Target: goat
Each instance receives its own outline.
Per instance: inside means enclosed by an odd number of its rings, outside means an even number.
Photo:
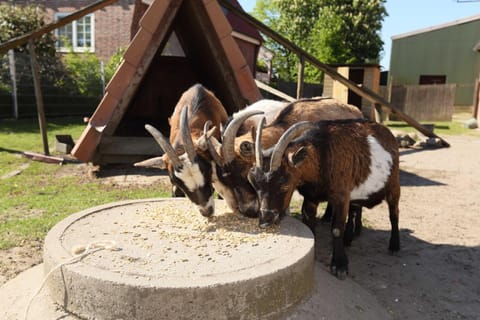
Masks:
[[[179,195],[178,189],[197,205],[201,214],[207,217],[214,213],[213,188],[222,196],[233,211],[248,215],[236,201],[231,188],[223,185],[212,171],[212,160],[203,139],[207,134],[219,140],[220,136],[219,130],[211,130],[207,133],[208,126],[213,125],[217,128],[223,127],[228,120],[226,111],[222,104],[213,93],[198,83],[184,92],[176,106],[172,115],[169,119],[170,129],[170,142],[160,132],[150,125],[146,125],[146,128],[155,139],[165,153],[164,155],[136,163],[135,166],[150,167],[155,167],[168,170],[170,179],[173,186],[173,195]],[[267,101],[260,101],[239,112],[237,116],[244,120],[250,116],[262,113],[268,118],[273,118],[285,104],[273,100]],[[255,128],[255,123],[250,121],[249,128]]]
[[[263,227],[278,223],[287,210],[293,193],[296,188],[310,204],[316,204],[320,201],[327,201],[331,204],[333,213],[331,229],[333,240],[333,252],[330,271],[343,279],[348,271],[348,260],[345,252],[342,238],[344,234],[346,220],[350,203],[371,208],[384,200],[388,203],[391,231],[389,250],[394,253],[400,249],[399,231],[398,227],[399,211],[398,206],[400,195],[399,170],[399,154],[396,139],[386,127],[377,123],[358,120],[345,121],[301,122],[289,128],[281,137],[277,144],[267,152],[262,152],[262,122],[258,128],[255,151],[256,165],[249,172],[248,179],[257,192],[261,203],[259,223]],[[314,231],[316,210],[304,205],[302,212],[303,221]]]
[[[227,121],[228,117],[226,110],[213,93],[198,83],[183,93],[175,107],[172,115],[169,119],[170,129],[170,140],[166,139],[159,131],[152,126],[147,124],[145,128],[155,139],[165,153],[160,157],[152,158],[135,164],[135,166],[150,167],[155,167],[168,170],[169,175],[172,185],[179,188],[191,201],[197,205],[201,214],[206,217],[211,216],[214,212],[211,159],[209,153],[198,147],[198,141],[204,132],[204,124],[208,121],[218,127]],[[215,136],[220,139],[220,133],[211,132]]]
[[[249,183],[247,177],[249,171],[255,164],[253,136],[254,132],[250,132],[237,136],[238,129],[243,120],[240,118],[232,120],[222,134],[222,144],[214,139],[208,139],[210,152],[217,165],[212,167],[221,185],[230,186],[230,191],[238,203],[242,203],[244,212],[249,212],[252,217],[258,216],[260,206],[256,192]],[[262,145],[268,147],[274,145],[286,129],[298,122],[304,120],[316,121],[330,119],[340,119],[363,118],[362,113],[354,106],[342,103],[335,99],[328,98],[299,99],[285,107],[272,122],[263,129],[262,136]],[[309,207],[314,206],[305,199],[304,206]],[[319,205],[317,201],[315,208]]]

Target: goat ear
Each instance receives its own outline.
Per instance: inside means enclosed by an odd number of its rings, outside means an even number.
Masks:
[[[293,152],[289,152],[288,155],[288,161],[289,165],[293,167],[297,167],[301,165],[308,155],[307,149],[303,146]]]
[[[162,169],[167,169],[166,155],[163,155],[163,156],[151,158],[140,162],[135,163],[134,166],[139,167],[150,167]]]
[[[240,145],[240,154],[245,157],[250,157],[254,155],[254,145],[252,142],[248,141],[242,141]]]

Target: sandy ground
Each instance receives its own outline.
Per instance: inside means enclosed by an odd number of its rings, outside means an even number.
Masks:
[[[381,205],[371,210],[364,209],[364,230],[347,251],[350,262],[350,278],[375,296],[395,319],[480,319],[480,137],[442,137],[451,144],[450,148],[424,150],[402,149],[400,158],[402,193],[400,205],[401,252],[393,257],[386,252],[390,230],[387,205]],[[0,285],[20,272],[41,262],[41,244],[36,243],[0,252]],[[328,268],[330,249],[330,238],[327,225],[320,225],[317,230],[316,253],[321,267]],[[122,176],[121,181],[128,181],[128,177]]]
[[[359,238],[355,239],[351,247],[347,252],[350,262],[350,278],[375,295],[381,304],[386,307],[395,319],[480,319],[480,137],[443,137],[451,144],[451,148],[424,150],[402,149],[400,158],[402,194],[400,204],[401,252],[394,257],[387,253],[388,240],[390,235],[390,226],[387,207],[385,203],[371,210],[365,209],[363,216],[367,226]],[[328,226],[319,226],[317,233],[317,258],[326,266],[329,262]]]

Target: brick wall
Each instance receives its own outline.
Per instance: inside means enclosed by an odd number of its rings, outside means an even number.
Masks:
[[[130,30],[134,8],[134,0],[120,0],[94,13],[95,21],[95,52],[102,61],[107,62],[111,55],[115,53],[117,49],[127,47],[130,41]],[[56,12],[72,12],[83,8],[95,2],[95,0],[38,0],[34,1],[30,0],[18,0],[14,3],[20,5],[28,3],[42,6],[46,9],[47,15],[46,19],[47,23],[53,21]],[[6,3],[6,1],[0,1],[0,3]]]

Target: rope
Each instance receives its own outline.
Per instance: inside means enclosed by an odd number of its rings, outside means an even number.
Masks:
[[[89,255],[102,250],[109,250],[114,251],[119,250],[119,248],[114,240],[107,241],[99,241],[90,243],[87,245],[79,245],[72,247],[71,251],[74,257],[59,264],[53,268],[45,275],[39,288],[35,292],[30,299],[26,307],[24,314],[24,320],[28,320],[28,316],[29,310],[34,300],[39,294],[45,285],[50,275],[58,269],[65,265],[77,262]]]

